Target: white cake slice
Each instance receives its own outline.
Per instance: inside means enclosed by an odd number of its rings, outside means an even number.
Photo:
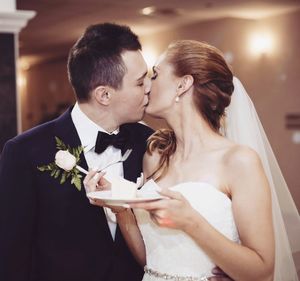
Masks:
[[[111,183],[112,198],[132,199],[136,197],[138,185],[135,183],[127,180],[121,177],[113,177],[115,178],[110,178],[109,180]]]

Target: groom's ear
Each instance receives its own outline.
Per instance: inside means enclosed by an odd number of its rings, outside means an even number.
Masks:
[[[98,86],[98,87],[94,89],[93,94],[94,97],[97,102],[102,105],[107,106],[110,104],[111,100],[111,95],[110,91],[111,89],[106,86]]]
[[[193,76],[189,75],[182,76],[178,84],[177,89],[177,96],[181,96],[183,94],[187,92],[192,88],[194,81],[194,80]]]

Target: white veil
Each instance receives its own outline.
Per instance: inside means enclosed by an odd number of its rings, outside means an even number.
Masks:
[[[276,247],[275,250],[276,255],[275,262],[275,274],[274,281],[298,281],[297,274],[292,255],[292,251],[296,252],[300,250],[300,219],[299,214],[290,193],[268,140],[252,102],[240,81],[233,77],[234,89],[230,104],[226,111],[226,116],[224,124],[221,129],[226,137],[240,144],[247,145],[256,151],[260,156],[267,176],[269,181],[272,193],[273,222],[274,226]]]

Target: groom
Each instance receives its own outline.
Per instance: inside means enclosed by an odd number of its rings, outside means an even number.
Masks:
[[[84,146],[79,165],[86,169],[103,167],[108,163],[120,160],[124,152],[128,149],[134,150],[126,161],[110,167],[106,173],[122,176],[134,182],[141,173],[143,156],[146,146],[146,140],[153,130],[136,122],[142,119],[150,90],[150,82],[147,76],[147,66],[140,52],[141,46],[137,36],[127,27],[108,23],[90,26],[72,48],[69,54],[68,66],[69,78],[75,92],[77,103],[57,119],[32,129],[14,138],[7,142],[0,159],[0,281],[115,281],[119,280],[138,281],[142,279],[143,271],[134,259],[127,246],[116,223],[114,215],[107,210],[90,205],[83,188],[70,182],[73,175],[60,185],[62,173],[51,178],[51,171],[41,171],[37,168],[53,162],[57,151],[55,137],[61,139],[64,144],[74,148]]]

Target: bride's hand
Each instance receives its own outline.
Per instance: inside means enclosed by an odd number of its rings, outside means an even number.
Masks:
[[[170,228],[179,229],[185,230],[190,223],[192,217],[196,212],[185,198],[181,193],[169,190],[163,190],[158,193],[167,198],[152,202],[138,203],[134,203],[130,204],[130,208],[138,208],[147,210],[150,214],[151,218],[157,225]]]

